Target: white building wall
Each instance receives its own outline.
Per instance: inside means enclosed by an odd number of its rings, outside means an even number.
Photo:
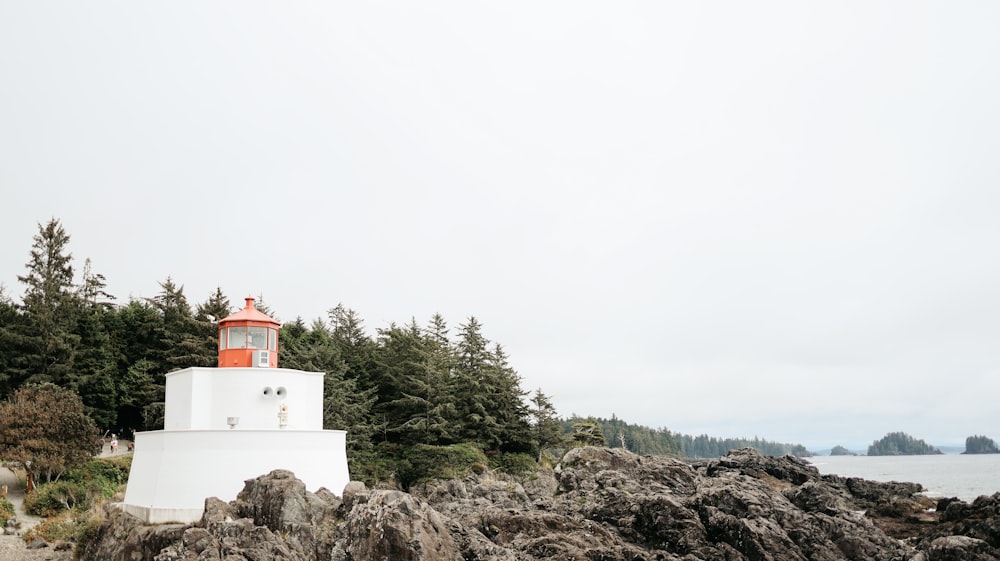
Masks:
[[[194,430],[142,432],[135,435],[135,453],[122,509],[149,523],[183,522],[190,523],[199,520],[202,515],[206,498],[215,497],[227,502],[232,501],[243,488],[245,480],[258,477],[276,469],[291,470],[313,493],[323,486],[339,496],[350,479],[346,456],[346,432],[327,430]]]
[[[193,409],[197,405],[191,400],[192,392],[192,376],[176,375],[191,370],[187,369],[166,374],[166,397],[164,415],[164,425],[166,429],[177,428],[184,428],[191,418]],[[171,393],[179,395],[188,396],[185,400],[176,399],[171,400]],[[166,414],[169,408],[171,414]],[[172,428],[172,424],[179,425]]]
[[[239,417],[238,429],[273,429],[279,426],[278,412],[281,405],[285,403],[288,413],[287,429],[306,430],[321,430],[323,426],[323,373],[275,368],[190,368],[166,374],[165,430],[206,429],[228,429],[227,418]]]

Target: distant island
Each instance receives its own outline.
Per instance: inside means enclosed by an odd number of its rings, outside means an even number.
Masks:
[[[995,454],[1000,453],[1000,449],[995,441],[985,436],[980,436],[969,436],[966,440],[966,449],[962,454]]]
[[[867,456],[923,455],[943,454],[940,450],[903,432],[894,432],[888,434],[868,447]]]
[[[856,453],[852,452],[845,447],[840,445],[836,445],[831,449],[830,454],[832,456],[840,456],[857,455]]]

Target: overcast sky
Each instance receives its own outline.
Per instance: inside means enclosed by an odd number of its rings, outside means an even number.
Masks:
[[[0,2],[0,281],[16,300],[36,225],[55,216],[67,228],[78,270],[88,256],[120,300],[153,296],[170,275],[196,304],[220,286],[234,304],[259,293],[283,321],[321,317],[339,302],[359,312],[369,331],[441,313],[455,330],[472,315],[484,324],[484,335],[505,347],[527,390],[543,389],[563,414],[606,416],[690,434],[760,437],[819,449],[836,444],[862,448],[889,432],[903,431],[936,445],[961,444],[973,433],[1000,440],[1000,5],[994,2],[342,2]]]

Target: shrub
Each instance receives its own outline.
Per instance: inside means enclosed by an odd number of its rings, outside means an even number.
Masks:
[[[87,462],[70,470],[62,480],[81,484],[90,489],[97,490],[102,498],[111,498],[127,482],[132,456],[117,456],[109,458],[92,458]]]
[[[373,477],[374,482],[395,480],[404,489],[413,484],[433,479],[459,477],[473,473],[480,473],[486,469],[487,463],[485,455],[479,447],[472,443],[462,443],[444,446],[438,446],[419,444],[408,446],[389,445],[379,446],[376,453],[376,458],[365,466],[366,475]]]
[[[482,472],[487,464],[485,454],[477,445],[470,443],[462,443],[445,446],[437,446],[418,444],[410,448],[408,455],[412,470],[400,473],[401,482],[407,487],[413,483],[434,479],[444,479],[464,476],[476,472]]]
[[[37,538],[41,538],[49,542],[60,541],[67,541],[75,538],[78,529],[77,518],[80,513],[69,511],[64,511],[47,518],[27,531],[24,536],[25,541],[30,542]]]
[[[374,488],[382,484],[388,483],[394,487],[398,487],[398,478],[397,473],[400,468],[400,463],[404,461],[398,444],[383,442],[376,445],[373,449],[349,454],[348,462],[351,479],[364,482],[368,486]]]
[[[516,476],[523,476],[535,472],[539,465],[531,455],[522,453],[500,453],[489,458],[489,466],[494,469]]]
[[[102,491],[99,485],[95,484],[89,485],[73,481],[58,481],[38,486],[25,496],[24,507],[28,513],[40,516],[49,517],[56,515],[65,510],[85,510],[91,507],[94,495],[100,495]]]
[[[5,525],[7,521],[15,516],[15,512],[13,504],[9,502],[6,498],[0,498],[0,526]]]
[[[76,542],[76,554],[73,558],[79,558],[79,554],[95,539],[106,517],[102,501],[98,501],[94,506],[87,511],[67,510],[46,519],[25,532],[23,539],[28,543],[40,537],[48,542],[65,541],[71,541]]]

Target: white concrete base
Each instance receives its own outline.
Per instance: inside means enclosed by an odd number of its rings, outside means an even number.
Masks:
[[[135,434],[135,447],[129,479],[122,508],[148,523],[195,522],[201,518],[206,498],[215,497],[227,502],[234,500],[244,486],[244,481],[264,475],[275,469],[291,470],[312,492],[324,487],[339,496],[350,479],[346,454],[346,432],[330,430],[237,430],[180,430],[143,432]]]

